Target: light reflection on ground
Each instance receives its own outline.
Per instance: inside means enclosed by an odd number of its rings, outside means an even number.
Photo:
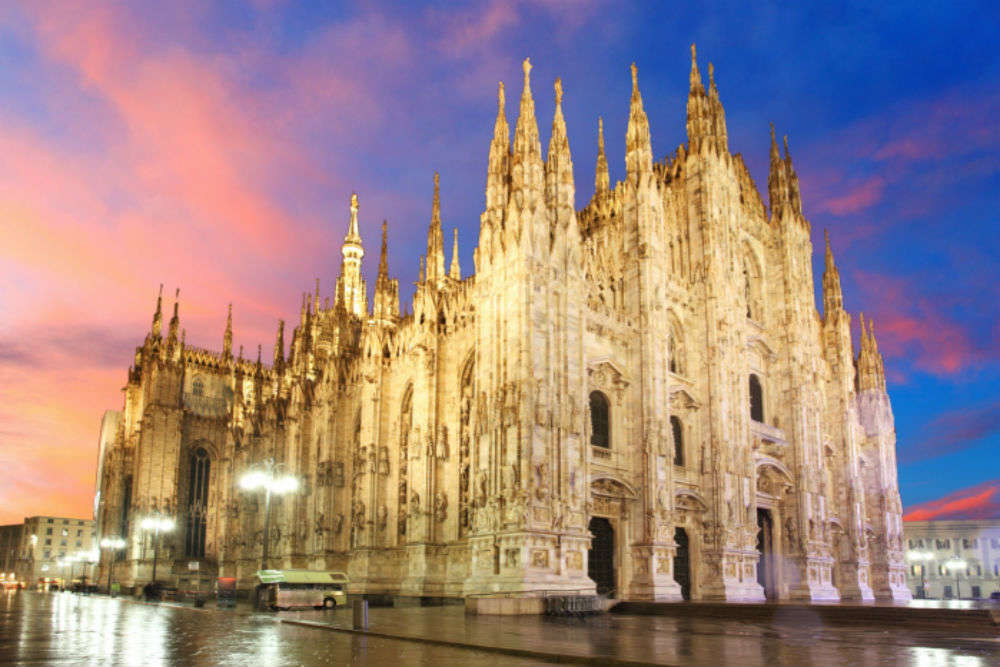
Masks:
[[[0,596],[0,664],[131,665],[154,667],[173,665],[388,665],[526,665],[551,663],[490,652],[357,635],[278,623],[279,619],[310,621],[350,628],[350,610],[256,613],[241,605],[237,610],[200,609],[68,593],[21,592]],[[985,667],[1000,664],[1000,637],[962,637],[946,631],[916,631],[903,628],[835,627],[801,623],[801,609],[788,608],[791,615],[778,624],[691,618],[607,615],[583,619],[466,616],[462,606],[371,608],[372,631],[587,656],[606,656],[674,665],[817,665],[846,666]]]

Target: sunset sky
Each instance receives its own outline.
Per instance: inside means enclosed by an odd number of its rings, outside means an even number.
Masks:
[[[471,273],[499,80],[519,91],[522,59],[529,55],[543,146],[547,144],[553,107],[551,82],[560,75],[580,207],[592,194],[597,118],[603,115],[612,180],[623,177],[630,63],[635,60],[657,159],[683,142],[690,42],[696,42],[702,71],[713,61],[733,151],[742,153],[766,200],[769,123],[788,136],[817,250],[828,228],[843,282],[845,308],[873,317],[895,411],[902,497],[909,519],[1000,516],[1000,242],[997,235],[1000,176],[1000,61],[995,53],[998,3],[859,3],[858,8],[807,10],[736,1],[694,8],[691,3],[543,2],[436,3],[405,9],[382,3],[223,2],[75,3],[34,1],[0,6],[0,524],[40,514],[88,517],[91,511],[98,431],[102,411],[120,407],[128,364],[149,328],[158,286],[181,290],[180,316],[190,344],[220,350],[227,304],[233,302],[235,345],[270,356],[277,318],[297,318],[300,296],[320,278],[324,296],[333,292],[352,189],[359,194],[366,273],[374,280],[381,219],[388,219],[390,272],[400,279],[402,301],[409,302],[430,215],[433,171],[440,171],[443,224],[459,228],[463,274]],[[513,124],[517,94],[508,95],[508,118]],[[816,253],[813,267],[819,283],[823,255]]]

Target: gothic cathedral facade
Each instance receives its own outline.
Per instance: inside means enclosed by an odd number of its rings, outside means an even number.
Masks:
[[[634,65],[626,144],[626,179],[611,186],[600,125],[595,190],[588,206],[576,211],[573,169],[557,80],[551,139],[543,161],[527,62],[516,127],[511,141],[501,83],[473,276],[461,276],[456,241],[447,270],[436,176],[426,256],[409,313],[400,313],[398,282],[388,276],[385,225],[372,308],[361,269],[358,198],[352,199],[340,273],[330,299],[306,294],[287,350],[281,321],[271,364],[233,354],[231,311],[220,352],[185,345],[176,303],[164,338],[160,303],[129,371],[123,409],[103,454],[98,517],[102,535],[124,536],[129,544],[114,564],[116,579],[128,585],[149,581],[154,550],[140,520],[153,512],[176,519],[175,531],[161,535],[160,572],[178,573],[197,560],[200,571],[250,582],[267,539],[268,567],[345,570],[357,592],[452,597],[497,592],[567,591],[638,600],[907,599],[893,417],[874,331],[861,320],[860,349],[855,353],[835,262],[827,240],[822,316],[815,303],[810,232],[790,155],[771,140],[768,209],[740,156],[729,152],[724,112],[713,77],[704,86],[692,51],[686,146],[656,163]],[[240,490],[239,477],[267,461],[299,479],[298,491],[271,500],[269,529],[262,495]]]

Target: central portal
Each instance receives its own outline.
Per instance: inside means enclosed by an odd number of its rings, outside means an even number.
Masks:
[[[591,547],[588,554],[588,575],[596,584],[597,594],[608,594],[613,592],[616,586],[615,577],[614,554],[614,531],[608,518],[600,517],[592,517],[589,523],[589,529],[593,536]]]

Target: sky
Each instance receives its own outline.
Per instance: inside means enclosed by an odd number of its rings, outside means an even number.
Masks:
[[[636,63],[657,159],[682,145],[692,41],[703,73],[711,60],[726,113],[731,151],[742,153],[766,201],[769,123],[788,137],[817,251],[827,228],[841,273],[846,309],[873,318],[895,410],[901,494],[907,519],[1000,517],[1000,244],[996,233],[1000,168],[1000,64],[994,44],[1000,9],[996,2],[852,3],[835,4],[582,2],[384,3],[281,2],[60,3],[37,0],[0,8],[0,524],[40,514],[86,517],[91,513],[99,423],[104,410],[120,408],[128,364],[148,330],[160,283],[169,299],[179,287],[181,323],[189,344],[221,350],[227,303],[233,304],[235,346],[271,355],[277,319],[295,320],[303,291],[333,292],[352,190],[358,192],[366,274],[374,282],[381,220],[388,219],[390,274],[400,278],[402,301],[410,301],[430,215],[434,171],[440,172],[443,223],[459,230],[462,273],[471,273],[499,80],[519,91],[522,59],[529,56],[543,147],[551,131],[553,79],[560,76],[580,207],[592,194],[598,116],[603,116],[612,178],[623,178],[631,62]],[[508,121],[515,122],[517,94],[509,94]],[[823,254],[815,253],[814,272],[819,284]]]

